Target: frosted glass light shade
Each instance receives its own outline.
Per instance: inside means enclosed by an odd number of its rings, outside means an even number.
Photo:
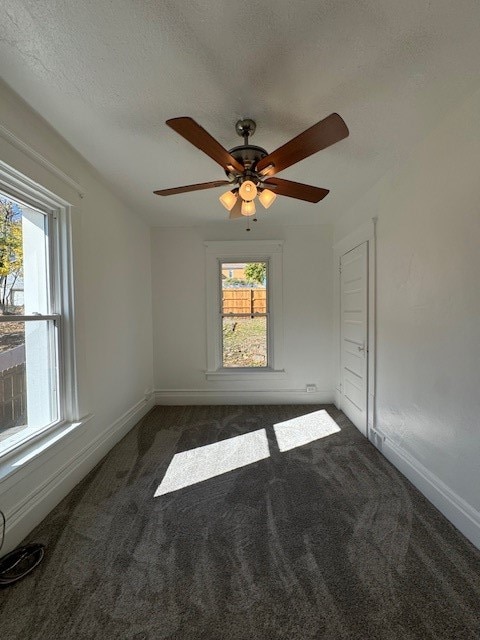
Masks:
[[[264,189],[259,195],[259,199],[261,203],[265,209],[268,209],[275,200],[277,196],[274,192],[268,189]]]
[[[235,194],[231,191],[227,191],[226,193],[222,194],[219,198],[220,201],[223,206],[229,211],[231,211],[235,204],[237,200],[237,198]]]
[[[241,210],[241,214],[245,216],[250,216],[255,214],[256,210],[255,204],[253,200],[251,201],[243,201],[242,203]]]
[[[245,180],[241,185],[239,189],[239,194],[241,198],[245,201],[252,201],[257,195],[257,188],[255,184],[250,180]]]

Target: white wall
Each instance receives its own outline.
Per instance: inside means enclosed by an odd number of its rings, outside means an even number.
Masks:
[[[15,467],[2,462],[0,470],[0,508],[7,516],[7,538],[2,554],[17,543],[79,480],[145,412],[153,400],[145,400],[145,390],[153,387],[151,298],[150,230],[135,211],[130,211],[115,196],[99,176],[51,127],[4,85],[0,83],[0,159],[73,205],[72,214],[76,315],[76,344],[79,361],[79,395],[81,415],[92,414],[86,424],[61,439],[38,456]],[[49,161],[81,185],[84,197],[80,198],[76,189],[47,165]]]
[[[331,315],[333,284],[332,269],[332,230],[330,226],[278,227],[258,222],[248,234],[242,221],[226,221],[206,227],[157,229],[152,230],[152,264],[154,351],[154,376],[158,402],[316,402],[333,400],[332,367],[332,330]],[[266,379],[252,383],[205,380],[206,359],[205,240],[262,240],[266,239],[283,240],[284,364],[286,375],[280,379]],[[318,394],[305,394],[306,383],[315,383],[318,389]]]
[[[384,451],[478,547],[480,543],[480,304],[479,284],[480,264],[480,95],[479,91],[451,113],[413,150],[407,162],[389,173],[340,220],[335,229],[336,242],[373,216],[378,216],[377,235],[377,389],[376,393],[377,427],[385,436]]]

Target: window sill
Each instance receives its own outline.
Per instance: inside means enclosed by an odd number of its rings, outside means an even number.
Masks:
[[[69,434],[79,429],[92,419],[93,415],[90,414],[75,422],[63,422],[51,426],[43,431],[28,439],[20,442],[16,445],[0,453],[0,482],[9,476],[19,471],[34,460],[38,456],[63,439]]]
[[[273,379],[285,377],[286,373],[285,369],[277,370],[265,368],[253,370],[249,368],[234,368],[230,369],[220,369],[212,371],[205,371],[206,380],[229,380],[233,381],[244,380]]]

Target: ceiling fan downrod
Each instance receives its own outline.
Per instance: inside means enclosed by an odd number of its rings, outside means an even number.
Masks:
[[[237,121],[235,128],[238,135],[243,138],[243,144],[232,148],[228,152],[243,166],[243,171],[239,172],[228,167],[226,170],[227,177],[236,184],[240,184],[246,180],[254,180],[258,186],[261,182],[255,168],[257,163],[268,154],[264,148],[250,144],[249,139],[256,131],[256,122],[250,118],[245,118]]]

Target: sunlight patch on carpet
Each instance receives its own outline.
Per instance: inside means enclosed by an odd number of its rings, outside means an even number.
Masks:
[[[155,493],[155,497],[163,495],[212,478],[269,457],[270,453],[265,428],[204,446],[178,453],[173,458],[161,483]]]
[[[275,433],[280,451],[284,452],[339,432],[340,428],[325,410],[320,410],[315,412],[294,418],[274,425]]]

